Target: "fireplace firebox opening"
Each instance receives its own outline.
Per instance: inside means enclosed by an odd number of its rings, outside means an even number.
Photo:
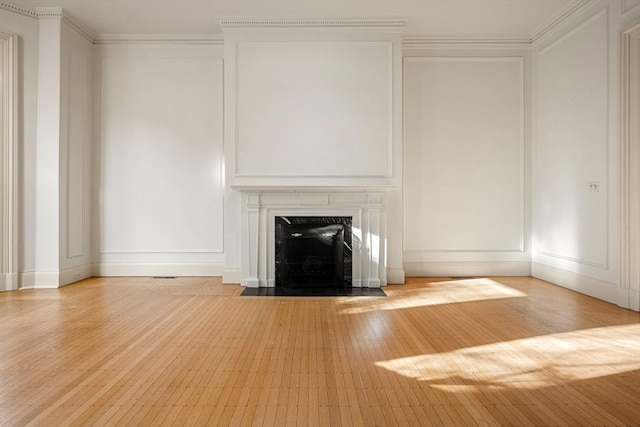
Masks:
[[[352,286],[352,217],[334,216],[276,216],[275,221],[275,286],[295,289],[306,288],[343,288]]]

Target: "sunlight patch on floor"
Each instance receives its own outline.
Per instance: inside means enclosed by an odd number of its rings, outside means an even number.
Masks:
[[[575,381],[619,374],[640,369],[640,324],[583,330],[465,348],[445,353],[429,354],[376,362],[378,366],[412,379],[431,382],[434,387],[444,391],[477,390],[481,388],[498,389],[512,388],[533,389],[559,385]]]
[[[370,300],[363,304],[361,302],[346,298],[339,301],[341,309],[341,314],[353,314],[374,311],[421,307],[455,303],[479,301],[486,300],[519,297],[526,297],[527,295],[515,289],[488,278],[474,278],[468,279],[432,282],[419,289],[404,289],[399,292],[384,289],[390,298]]]

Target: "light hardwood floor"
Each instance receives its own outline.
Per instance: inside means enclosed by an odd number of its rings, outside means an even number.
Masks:
[[[640,425],[640,314],[530,278],[409,279],[407,285],[385,287],[388,298],[321,298],[239,297],[242,288],[213,278],[150,279],[142,278],[94,278],[57,290],[27,290],[0,294],[0,424],[9,426],[180,425],[348,426],[581,425]]]

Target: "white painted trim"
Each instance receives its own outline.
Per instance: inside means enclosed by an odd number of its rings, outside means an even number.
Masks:
[[[35,271],[28,273],[31,275],[33,282],[32,287],[35,289],[52,289],[59,288],[59,271]]]
[[[31,271],[27,271],[19,273],[19,280],[20,288],[21,290],[30,289],[34,289],[35,287],[35,272]]]
[[[381,285],[390,284],[405,284],[405,272],[403,268],[393,268],[387,267],[387,278],[386,282]]]
[[[640,140],[637,135],[633,136],[633,129],[640,130],[640,120],[637,115],[640,104],[640,99],[633,99],[631,93],[632,89],[640,92],[640,85],[632,83],[640,81],[640,70],[637,65],[633,67],[632,62],[640,63],[640,54],[632,50],[632,38],[640,39],[640,21],[620,34],[620,86],[618,167],[619,191],[618,203],[619,219],[620,287],[626,298],[625,307],[640,311],[640,195],[638,191],[640,187],[640,176],[638,172],[640,165]],[[640,97],[640,93],[636,92],[636,97]],[[636,41],[636,46],[640,43]]]
[[[501,36],[495,35],[461,36],[418,34],[407,34],[402,37],[402,48],[444,47],[448,46],[499,47],[530,47],[532,40],[530,36],[526,35]]]
[[[72,267],[62,270],[58,273],[59,281],[59,287],[65,286],[72,283],[92,277],[92,272],[93,268],[92,264],[86,264],[81,265]]]
[[[225,253],[221,250],[181,250],[177,251],[173,250],[158,250],[134,249],[126,250],[100,250],[99,254],[165,254],[169,255],[184,254],[222,254]]]
[[[547,35],[556,28],[585,8],[594,2],[594,0],[576,0],[558,14],[552,17],[534,32],[531,37],[532,43],[535,43]]]
[[[1,82],[0,117],[2,124],[2,133],[0,137],[0,164],[2,168],[0,178],[1,191],[0,198],[0,224],[2,236],[0,251],[0,274],[3,278],[3,283],[0,284],[0,290],[13,290],[18,289],[18,222],[19,218],[18,211],[18,149],[18,99],[17,94],[19,82],[17,70],[18,56],[17,36],[10,33],[0,32],[0,54],[2,58]]]
[[[228,29],[239,28],[245,29],[250,28],[325,28],[333,29],[338,28],[344,29],[355,28],[359,30],[368,29],[379,30],[389,30],[402,31],[409,19],[401,18],[312,18],[291,18],[287,17],[281,18],[276,17],[266,18],[262,17],[250,18],[243,17],[239,18],[228,17],[220,20],[220,24],[224,31]]]
[[[76,32],[81,36],[91,43],[95,42],[92,34],[74,22],[64,9],[57,7],[38,7],[34,9],[37,16],[39,20],[48,19],[52,19],[59,20],[64,23],[70,28]]]
[[[532,267],[531,276],[586,295],[628,308],[623,304],[624,300],[621,290],[616,284],[600,280],[587,276],[546,265],[538,263],[532,263]]]
[[[551,43],[541,49],[538,54],[542,55],[553,48],[560,44],[572,36],[585,28],[591,24],[602,16],[608,17],[608,7],[600,10],[578,25],[572,28],[568,31],[557,38]],[[607,25],[608,27],[608,20]]]
[[[0,275],[0,292],[6,291],[17,290],[18,288],[17,284],[18,284],[18,273],[4,273]]]
[[[37,19],[38,17],[37,13],[33,10],[28,8],[16,6],[15,5],[2,2],[0,5],[0,10],[5,10],[10,12],[15,13],[31,18]]]
[[[224,267],[222,274],[222,280],[223,284],[241,284],[241,267]]]
[[[217,34],[97,34],[94,39],[94,45],[101,45],[144,44],[172,44],[205,45],[224,45],[224,36]]]
[[[404,262],[404,269],[407,277],[457,277],[480,276],[531,276],[531,263],[524,261],[472,261],[470,262]]]
[[[93,276],[173,276],[223,276],[224,270],[224,266],[222,262],[212,262],[210,263],[99,263],[93,264]]]
[[[54,289],[62,287],[84,279],[92,277],[92,272],[93,268],[92,264],[84,264],[57,271],[26,271],[19,274],[20,289]]]

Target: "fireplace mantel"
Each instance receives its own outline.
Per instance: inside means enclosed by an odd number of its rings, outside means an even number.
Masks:
[[[352,216],[353,234],[353,256],[352,287],[378,287],[386,285],[386,220],[384,207],[385,191],[379,188],[367,189],[291,189],[254,188],[240,190],[242,194],[242,272],[241,283],[248,287],[275,287],[275,217],[280,216]]]

